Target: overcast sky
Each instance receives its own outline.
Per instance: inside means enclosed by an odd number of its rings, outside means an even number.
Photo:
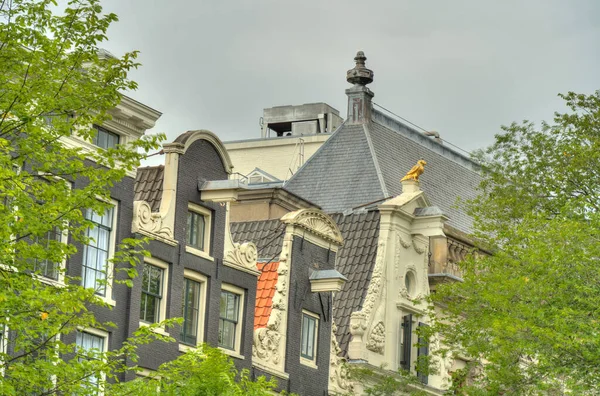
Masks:
[[[116,55],[135,49],[139,50],[142,67],[130,76],[139,83],[139,90],[130,96],[164,113],[153,131],[166,133],[169,141],[189,129],[210,129],[224,141],[260,137],[259,119],[264,107],[325,101],[346,116],[345,72],[354,66],[353,58],[357,50],[363,50],[368,59],[367,66],[375,72],[375,81],[369,86],[375,94],[374,101],[428,130],[438,130],[443,138],[469,151],[490,144],[501,125],[525,119],[536,120],[549,119],[562,104],[556,93],[570,91],[589,93],[600,88],[600,0],[413,1],[399,0],[376,1],[280,0],[219,1],[179,0],[104,0],[105,11],[116,12],[120,19],[110,30],[106,48]]]

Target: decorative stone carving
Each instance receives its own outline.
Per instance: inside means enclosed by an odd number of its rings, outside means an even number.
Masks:
[[[383,321],[379,321],[371,330],[367,344],[367,349],[380,354],[383,354],[385,343],[385,326]]]
[[[351,314],[350,325],[350,331],[351,335],[358,337],[359,340],[362,340],[362,336],[363,336],[367,327],[366,324],[366,315],[361,311],[356,311]]]
[[[270,361],[275,364],[279,364],[281,358],[279,351],[280,342],[282,337],[276,330],[271,330],[269,327],[256,329],[254,333],[253,348],[253,356],[260,358],[266,361]]]
[[[348,393],[353,394],[354,392],[353,385],[350,379],[350,374],[348,369],[345,364],[346,363],[345,359],[340,356],[341,350],[337,341],[336,335],[337,329],[336,323],[332,321],[331,332],[330,360],[329,375],[329,390],[340,393]]]
[[[286,238],[283,243],[279,261],[277,282],[275,291],[272,302],[272,308],[266,328],[255,329],[253,339],[253,356],[258,363],[276,370],[280,372],[284,372],[285,344],[282,340],[285,340],[287,328],[281,324],[287,320],[287,309],[288,303],[287,299],[288,283],[288,262],[289,252],[291,248],[291,242]],[[247,248],[244,252],[247,259],[252,254],[256,256],[256,248],[252,243],[253,249],[250,253]],[[254,259],[254,265],[256,265],[256,257]]]
[[[256,270],[257,256],[257,249],[255,244],[251,242],[245,242],[241,244],[239,243],[233,243],[233,250],[226,252],[225,259],[229,262],[247,269]]]
[[[411,246],[411,242],[404,239],[400,233],[398,232],[397,231],[397,236],[399,244],[406,249],[410,248]]]
[[[163,225],[163,216],[159,213],[153,213],[149,204],[144,201],[134,201],[133,212],[132,232],[136,233],[138,232],[152,234],[164,238],[173,239],[173,230],[169,227]]]
[[[338,227],[329,216],[318,210],[310,209],[302,209],[287,214],[282,217],[281,221],[287,224],[292,224],[308,230],[330,242],[341,246],[343,239]]]
[[[385,252],[385,242],[379,242],[376,260],[371,279],[361,312],[363,312],[367,317],[372,311],[377,301],[384,282],[383,276]]]
[[[422,245],[413,239],[413,240],[412,244],[414,249],[418,254],[422,254],[426,252],[427,248],[427,246],[426,245]]]
[[[410,294],[406,287],[405,288],[404,286],[399,289],[399,299],[403,299],[401,298],[407,299],[411,299]]]
[[[369,322],[373,324],[370,329],[366,348],[377,353],[383,353],[383,346],[385,342],[385,328],[383,323],[385,319],[386,305],[386,282],[384,274],[385,268],[385,244],[382,240],[378,246],[376,261],[362,311]]]

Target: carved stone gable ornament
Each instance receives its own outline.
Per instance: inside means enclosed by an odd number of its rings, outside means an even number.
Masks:
[[[297,226],[305,229],[336,245],[341,245],[343,241],[342,235],[334,221],[329,216],[318,210],[312,209],[303,209],[288,213],[281,218],[281,221],[286,224],[296,225]]]

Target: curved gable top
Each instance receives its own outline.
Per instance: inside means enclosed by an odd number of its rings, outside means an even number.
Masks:
[[[320,210],[314,209],[301,209],[288,213],[281,218],[282,223],[298,226],[312,232],[333,243],[338,245],[342,245],[343,239],[340,231],[337,225],[332,218]]]
[[[222,142],[213,132],[206,130],[191,130],[193,131],[188,131],[177,137],[173,143],[178,143],[183,145],[183,152],[184,154],[194,142],[198,140],[205,140],[212,144],[220,156],[227,173],[232,173],[233,165],[226,149]]]

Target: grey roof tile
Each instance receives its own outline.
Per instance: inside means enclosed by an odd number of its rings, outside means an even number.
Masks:
[[[472,221],[466,213],[456,207],[459,199],[467,200],[476,197],[476,188],[480,182],[479,165],[451,149],[438,143],[409,127],[373,109],[372,122],[364,126],[343,124],[285,185],[287,189],[321,206],[324,211],[330,213],[340,212],[385,198],[386,193],[392,196],[400,195],[402,189],[400,180],[421,157],[426,160],[425,172],[421,177],[421,187],[433,205],[438,206],[450,219],[447,224],[469,234],[472,230]]]
[[[450,157],[431,149],[396,131],[390,129],[376,122],[372,122],[369,131],[377,157],[389,192],[394,196],[401,194],[402,190],[400,180],[403,176],[422,157],[427,163],[424,174],[420,177],[420,185],[432,205],[438,206],[450,219],[447,224],[469,234],[472,230],[472,220],[464,211],[457,208],[458,199],[468,200],[476,197],[476,188],[481,180],[478,172],[455,161]]]
[[[337,335],[340,346],[345,356],[350,338],[349,328],[350,314],[361,309],[367,289],[367,281],[370,277],[375,261],[379,231],[379,223],[380,217],[378,211],[374,210],[362,213],[346,215],[339,213],[331,215],[340,229],[345,242],[336,255],[336,269],[348,279],[342,290],[336,294],[333,309],[334,318],[337,326]],[[365,229],[374,231],[366,233],[372,237],[365,237]]]
[[[282,246],[285,229],[285,224],[278,219],[255,221],[241,222],[234,222],[230,224],[231,231],[234,242],[252,242],[256,244],[257,248],[259,261],[278,261]]]
[[[338,212],[383,198],[384,194],[364,128],[360,125],[350,125],[339,128],[285,185],[286,189],[304,198],[321,206],[324,211],[329,213]]]
[[[148,202],[153,212],[159,212],[162,196],[162,189],[164,173],[164,166],[160,165],[161,166],[155,166],[138,168],[136,176],[134,191],[134,200],[140,200]]]

